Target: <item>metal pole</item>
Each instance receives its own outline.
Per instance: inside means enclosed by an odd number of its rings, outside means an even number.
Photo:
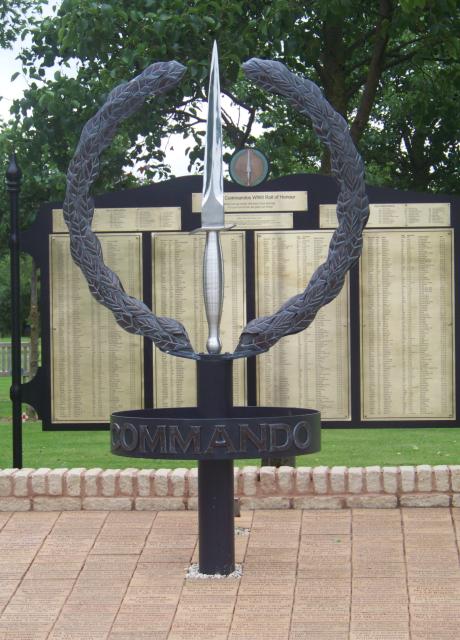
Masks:
[[[22,468],[22,418],[21,395],[21,342],[20,319],[20,265],[19,258],[20,254],[19,239],[19,196],[21,177],[21,171],[16,162],[15,154],[13,155],[6,173],[6,183],[10,198],[10,271],[11,293],[11,329],[12,351],[12,383],[10,391],[10,397],[12,401],[13,445],[13,468]]]
[[[233,572],[235,568],[234,533],[234,484],[233,460],[207,460],[198,462],[199,544],[199,569],[201,573],[227,575]],[[198,406],[203,418],[226,418],[232,406],[232,360],[210,357],[197,362],[197,376]]]

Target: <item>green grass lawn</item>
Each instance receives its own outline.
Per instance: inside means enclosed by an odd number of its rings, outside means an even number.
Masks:
[[[296,458],[298,466],[337,465],[354,466],[420,464],[460,464],[460,434],[457,429],[443,428],[414,428],[410,429],[346,429],[340,430],[324,429],[322,433],[322,452]],[[24,467],[82,467],[123,468],[130,467],[147,468],[196,466],[194,461],[153,460],[133,459],[110,455],[109,449],[109,435],[107,431],[81,432],[42,432],[40,422],[26,422],[23,428]],[[0,468],[11,467],[11,425],[1,422],[0,427]],[[260,464],[259,460],[245,460],[236,464]]]
[[[0,377],[0,421],[11,416],[12,411],[11,408],[11,401],[9,398],[9,391],[11,384],[11,378],[7,377]]]
[[[353,466],[421,464],[460,464],[460,431],[455,428],[425,428],[393,429],[384,428],[380,429],[324,429],[322,433],[322,452],[296,458],[298,466],[337,465]],[[195,461],[152,460],[132,459],[112,455],[109,451],[109,433],[105,431],[67,431],[44,432],[41,428],[41,422],[28,422],[23,424],[23,465],[29,467],[87,467],[117,468],[136,467],[140,468],[179,467],[195,466]],[[11,434],[11,404],[9,400],[10,378],[0,378],[0,468],[10,467],[12,463]],[[260,464],[260,460],[245,460],[235,463],[241,466],[248,464]]]

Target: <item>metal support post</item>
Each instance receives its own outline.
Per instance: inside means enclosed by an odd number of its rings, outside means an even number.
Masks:
[[[199,542],[199,568],[201,573],[227,575],[233,572],[235,568],[234,533],[234,481],[233,460],[206,460],[198,462]],[[197,362],[197,381],[198,407],[203,418],[224,418],[229,416],[229,412],[232,407],[232,361],[210,356]]]

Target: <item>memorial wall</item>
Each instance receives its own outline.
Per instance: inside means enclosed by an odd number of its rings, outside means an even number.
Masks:
[[[455,424],[457,395],[455,364],[456,333],[454,284],[456,275],[454,210],[459,206],[456,199],[416,194],[369,188],[371,207],[360,266],[351,271],[338,298],[320,310],[313,324],[304,332],[284,338],[267,353],[250,360],[241,359],[234,361],[234,405],[308,407],[321,410],[325,426]],[[41,211],[34,229],[24,235],[26,247],[43,240],[50,250],[41,263],[43,285],[43,375],[30,385],[37,398],[45,428],[104,427],[114,410],[148,407],[196,406],[195,361],[165,355],[142,339],[119,328],[110,312],[91,299],[85,280],[70,258],[67,232],[60,207],[49,205]],[[234,229],[221,234],[225,274],[225,288],[222,326],[223,351],[233,351],[244,324],[254,316],[269,315],[292,296],[304,290],[315,269],[324,261],[336,225],[333,180],[314,176],[290,176],[252,190],[226,185],[226,223]],[[204,351],[207,334],[202,289],[203,234],[192,235],[188,232],[200,226],[201,179],[187,178],[147,188],[105,195],[97,203],[92,227],[100,238],[106,264],[118,274],[127,293],[145,301],[157,315],[175,318],[185,325],[195,351]]]

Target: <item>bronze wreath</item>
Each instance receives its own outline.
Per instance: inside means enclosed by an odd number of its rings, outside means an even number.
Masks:
[[[99,172],[99,157],[115,136],[118,124],[138,110],[149,95],[156,95],[165,93],[177,85],[185,72],[185,67],[176,61],[152,64],[141,74],[129,82],[118,86],[110,93],[105,104],[87,123],[83,129],[77,149],[68,169],[66,197],[64,203],[64,219],[69,229],[71,252],[74,261],[81,269],[88,283],[90,291],[96,300],[112,311],[118,324],[128,332],[142,335],[151,339],[160,350],[194,358],[194,352],[186,331],[182,324],[173,319],[155,316],[145,304],[126,293],[117,275],[104,264],[100,242],[91,229],[94,207],[89,191]]]
[[[347,272],[360,256],[362,247],[362,231],[368,219],[369,208],[364,179],[364,165],[351,139],[346,122],[332,107],[315,84],[307,79],[294,75],[280,62],[252,59],[243,65],[246,76],[265,89],[285,97],[293,107],[310,118],[319,139],[327,145],[330,151],[332,172],[340,187],[337,204],[337,214],[339,225],[331,240],[326,261],[315,272],[305,290],[287,301],[273,315],[254,319],[243,329],[235,354],[252,355],[266,351],[284,336],[300,332],[310,325],[320,308],[333,300],[341,290]]]
[[[245,357],[266,351],[284,336],[302,331],[310,325],[320,308],[334,299],[342,288],[346,273],[359,257],[362,246],[362,232],[369,214],[368,200],[365,191],[363,163],[353,144],[345,121],[331,106],[314,83],[291,73],[282,63],[253,59],[243,65],[246,75],[262,87],[283,96],[300,112],[310,117],[317,135],[330,148],[332,172],[340,187],[337,205],[338,227],[332,237],[326,262],[315,271],[305,291],[291,298],[273,315],[252,320],[244,329],[235,352],[221,357],[234,358]],[[90,228],[95,206],[89,192],[98,174],[100,154],[112,141],[119,123],[137,111],[148,95],[164,93],[176,86],[185,71],[183,66],[174,61],[154,64],[133,80],[114,89],[101,109],[84,127],[77,149],[68,169],[66,198],[64,204],[64,218],[69,229],[72,257],[83,273],[96,300],[112,311],[118,324],[127,331],[150,338],[160,350],[179,356],[198,359],[202,356],[194,352],[183,324],[173,319],[155,316],[144,303],[126,294],[117,275],[104,264],[100,242]]]

